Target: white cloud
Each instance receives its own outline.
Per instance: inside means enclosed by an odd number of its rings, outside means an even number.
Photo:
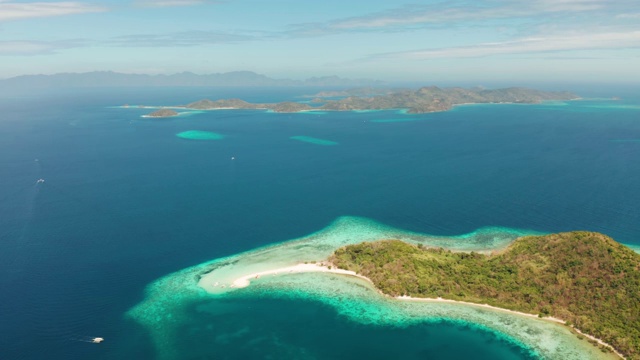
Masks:
[[[623,19],[640,19],[640,13],[628,13],[626,14],[620,14],[616,16],[616,18]]]
[[[468,58],[527,53],[554,52],[562,51],[596,49],[611,49],[640,48],[640,31],[632,31],[628,32],[616,32],[558,36],[550,36],[532,37],[503,42],[485,43],[473,46],[444,48],[382,54],[370,56],[372,58],[401,58],[411,60],[420,60],[442,58]]]
[[[604,0],[537,0],[532,2],[532,7],[542,11],[555,12],[563,12],[590,11],[600,9],[606,6],[607,2]]]
[[[556,0],[479,0],[471,2],[464,0],[437,1],[426,5],[410,5],[388,9],[383,11],[354,17],[338,19],[325,23],[319,23],[299,24],[294,26],[293,30],[303,34],[312,35],[320,35],[330,33],[356,31],[396,31],[411,28],[428,27],[441,25],[445,26],[481,24],[496,20],[533,19],[544,22],[553,19],[560,19],[564,22],[576,22],[579,15],[586,15],[605,16],[622,12],[626,9],[635,9],[637,0]]]
[[[104,7],[78,2],[36,2],[24,3],[0,1],[0,21],[33,18],[58,16],[85,13],[106,11]]]
[[[202,0],[137,0],[135,5],[146,7],[169,7],[186,6],[199,5],[207,3],[215,3],[220,1]]]
[[[0,55],[20,55],[41,54],[45,52],[51,51],[51,47],[39,42],[23,41],[5,41],[0,43]]]
[[[61,49],[66,49],[80,46],[77,41],[48,42],[40,41],[0,41],[0,56],[23,55],[39,55],[52,54]]]
[[[211,32],[203,31],[188,31],[184,32],[163,34],[139,34],[115,37],[106,43],[113,46],[134,47],[177,47],[208,45],[254,40],[258,38],[257,35],[253,35],[238,33]]]

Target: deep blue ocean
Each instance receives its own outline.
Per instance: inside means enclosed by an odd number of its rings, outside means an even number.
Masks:
[[[282,114],[227,109],[168,119],[143,119],[148,109],[114,108],[123,104],[178,105],[205,98],[240,98],[254,102],[294,100],[319,89],[277,89],[143,88],[42,91],[0,94],[0,359],[154,359],[156,355],[145,331],[123,314],[143,298],[145,285],[166,274],[211,259],[310,234],[344,215],[365,217],[397,228],[438,235],[463,234],[488,225],[548,232],[587,230],[602,232],[623,243],[640,245],[640,88],[567,88],[586,98],[622,97],[620,101],[596,99],[564,104],[462,106],[448,112],[409,116],[395,111]],[[314,302],[251,298],[236,300],[225,313],[203,315],[217,330],[185,335],[185,347],[202,347],[192,359],[307,358],[526,359],[525,355],[488,332],[447,324],[394,328],[364,326],[339,317],[332,308]],[[220,141],[197,141],[178,138],[175,134],[189,130],[212,131],[226,136]],[[291,140],[291,136],[308,136],[337,142],[333,147]],[[78,340],[99,335],[109,340],[99,346]],[[272,339],[247,345],[247,337]],[[280,343],[294,344],[297,352],[279,347]]]

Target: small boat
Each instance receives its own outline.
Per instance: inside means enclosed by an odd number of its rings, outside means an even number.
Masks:
[[[92,342],[98,344],[96,343],[100,343],[104,341],[104,338],[98,337],[96,337],[92,339]]]

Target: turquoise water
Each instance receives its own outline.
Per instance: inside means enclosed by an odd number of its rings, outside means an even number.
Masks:
[[[603,357],[596,348],[579,339],[564,327],[542,320],[469,306],[453,304],[413,302],[389,299],[381,296],[370,284],[361,280],[333,274],[285,272],[252,279],[249,288],[234,289],[233,281],[237,278],[270,270],[274,270],[304,262],[313,262],[325,260],[335,248],[349,244],[393,238],[424,245],[467,251],[478,250],[490,251],[502,249],[517,237],[534,233],[529,231],[493,228],[453,237],[444,237],[408,232],[361,218],[345,217],[336,221],[327,228],[308,236],[206,263],[166,276],[148,287],[146,299],[127,314],[151,333],[158,353],[165,359],[179,359],[194,348],[192,340],[180,339],[180,328],[193,325],[192,309],[203,306],[217,314],[228,312],[227,305],[218,308],[220,303],[228,304],[238,297],[252,299],[287,300],[292,303],[283,306],[297,307],[300,300],[327,305],[343,319],[372,327],[369,331],[387,333],[391,335],[416,327],[439,328],[444,322],[446,330],[470,328],[468,341],[482,343],[491,338],[498,346],[489,346],[481,351],[493,357],[519,358],[597,359]],[[459,355],[454,351],[447,356],[469,355],[468,348]],[[206,349],[199,349],[200,356],[210,352]],[[251,337],[256,335],[248,331],[243,336]],[[409,354],[408,349],[402,349],[399,354]],[[215,333],[212,324],[211,333]]]
[[[327,146],[338,145],[338,143],[330,140],[314,138],[315,137],[303,136],[291,136],[290,139],[313,144],[318,145]]]
[[[417,117],[407,117],[409,116],[401,118],[383,119],[377,119],[371,120],[372,122],[379,123],[384,123],[403,122],[413,121],[420,120],[424,120]]]
[[[213,300],[195,305],[189,309],[189,327],[181,327],[174,346],[184,350],[179,356],[195,358],[214,357],[229,353],[229,358],[245,359],[269,357],[287,359],[345,359],[358,358],[385,359],[408,355],[415,358],[474,358],[515,359],[530,358],[528,352],[515,344],[509,343],[491,333],[467,324],[441,322],[399,326],[364,324],[346,319],[330,306],[303,298],[285,298],[257,293],[246,294],[225,300]],[[209,346],[196,346],[205,343]]]
[[[193,130],[181,132],[175,135],[180,138],[194,140],[220,140],[224,138],[224,135],[212,132],[207,131]]]
[[[439,304],[405,304],[385,299],[357,280],[317,273],[265,277],[240,290],[213,295],[198,287],[198,277],[208,265],[239,261],[228,272],[246,271],[248,263],[260,267],[289,262],[303,254],[310,259],[330,252],[337,244],[389,235],[465,249],[499,248],[521,233],[584,230],[601,231],[624,243],[639,245],[640,149],[635,143],[610,140],[640,138],[640,126],[635,108],[596,108],[598,101],[569,102],[565,105],[497,105],[465,106],[443,113],[407,115],[392,111],[270,114],[263,111],[219,110],[160,120],[139,118],[150,109],[112,107],[121,104],[184,104],[202,98],[241,98],[257,103],[291,100],[317,89],[166,89],[101,89],[1,96],[0,154],[0,359],[69,359],[153,359],[187,353],[193,358],[248,358],[260,356],[325,359],[358,357],[382,358],[521,359],[577,346],[561,327],[479,309]],[[175,135],[192,129],[226,135],[223,141],[187,141]],[[616,89],[595,96],[622,96],[621,105],[638,106],[640,99]],[[337,142],[340,146],[319,146],[289,139],[301,135]],[[78,340],[100,335],[107,340],[98,347]],[[380,124],[373,121],[405,117],[415,121]]]

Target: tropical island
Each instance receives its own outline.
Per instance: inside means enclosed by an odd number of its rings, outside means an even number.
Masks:
[[[315,94],[311,95],[307,95],[304,97],[311,98],[322,98],[337,97],[360,96],[368,97],[373,96],[386,95],[397,92],[406,91],[410,91],[410,89],[403,88],[399,89],[389,88],[367,87],[359,87],[355,88],[351,88],[342,90],[337,90],[321,91]]]
[[[426,113],[450,110],[456,105],[469,104],[488,104],[507,103],[536,104],[546,101],[561,101],[578,99],[578,96],[569,92],[548,92],[524,88],[510,88],[490,90],[486,89],[442,88],[431,86],[422,88],[416,91],[409,90],[401,91],[379,96],[367,97],[352,96],[339,100],[329,101],[320,107],[324,110],[375,110],[400,108],[408,109],[408,113]]]
[[[144,300],[129,311],[129,315],[150,331],[158,352],[166,358],[181,358],[178,353],[171,357],[173,332],[180,317],[191,312],[190,305],[202,299],[233,299],[238,296],[298,299],[312,299],[333,307],[338,314],[358,323],[391,326],[447,321],[491,332],[538,358],[572,360],[611,360],[622,357],[637,359],[638,288],[638,254],[601,234],[581,232],[542,236],[529,230],[489,227],[454,236],[439,236],[402,230],[364,218],[340,217],[326,227],[309,235],[198,264],[160,278],[149,285]],[[413,264],[425,262],[425,268]]]
[[[416,90],[396,90],[392,91],[369,88],[346,90],[338,92],[321,92],[315,96],[314,102],[320,102],[320,106],[312,106],[308,104],[296,102],[262,103],[252,103],[239,99],[201,100],[178,107],[195,110],[242,109],[260,109],[283,113],[288,113],[308,111],[341,111],[366,110],[407,109],[408,114],[427,113],[451,110],[455,105],[470,104],[492,104],[503,103],[536,104],[546,101],[559,101],[576,100],[578,96],[569,92],[563,92],[543,91],[516,87],[500,89],[484,89],[478,88],[466,89],[457,87],[453,88],[441,88],[434,86],[420,88]],[[341,99],[323,101],[324,97],[339,96],[348,95]]]
[[[177,116],[180,114],[174,110],[163,108],[146,115],[145,117],[159,118],[172,117]]]
[[[393,297],[443,299],[482,304],[561,320],[581,333],[588,334],[609,344],[621,355],[631,359],[640,359],[640,254],[602,234],[590,232],[570,232],[543,236],[530,236],[519,238],[504,250],[487,255],[477,253],[454,252],[440,248],[429,248],[396,240],[389,240],[351,245],[338,249],[329,259],[330,264],[344,271],[351,271],[370,280],[383,293]]]

